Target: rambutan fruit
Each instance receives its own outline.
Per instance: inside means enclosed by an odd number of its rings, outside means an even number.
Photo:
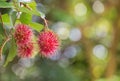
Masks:
[[[53,31],[49,30],[45,30],[45,31],[40,32],[38,38],[38,44],[40,51],[41,55],[48,58],[54,55],[58,48],[59,48],[60,44],[58,37]]]
[[[34,49],[34,44],[31,42],[26,43],[28,44],[18,45],[18,56],[23,58],[27,58],[32,57],[32,56]]]
[[[29,40],[30,42],[33,34],[32,29],[29,28],[29,26],[22,24],[18,24],[17,26],[16,24],[14,36],[17,44],[25,44],[29,42]]]

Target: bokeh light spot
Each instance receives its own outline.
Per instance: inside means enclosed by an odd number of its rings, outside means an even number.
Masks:
[[[82,16],[86,15],[87,12],[87,8],[84,3],[78,3],[77,5],[76,3],[74,10],[76,15],[78,16]]]
[[[65,53],[63,53],[65,57],[70,58],[72,58],[76,56],[77,52],[77,50],[75,46],[69,46],[71,47],[67,47],[64,52]]]
[[[93,54],[98,58],[102,60],[104,60],[107,56],[107,52],[108,54],[107,48],[106,48],[102,45],[96,45],[93,49]]]
[[[104,12],[104,7],[103,3],[98,0],[96,0],[93,5],[93,8],[94,12],[98,13],[99,14]]]
[[[76,28],[75,28],[71,30],[70,33],[69,37],[71,41],[79,41],[81,38],[81,34],[80,29]]]
[[[70,34],[69,30],[68,26],[69,28],[69,24],[63,22],[59,22],[55,24],[52,26],[52,28],[58,35],[61,40],[64,40],[68,38],[69,36],[69,32]]]

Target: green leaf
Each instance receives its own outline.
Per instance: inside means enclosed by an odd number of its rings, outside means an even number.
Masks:
[[[5,1],[0,1],[0,8],[12,8],[14,6],[10,3],[4,2]]]
[[[4,29],[3,29],[1,21],[0,22],[0,33],[3,37],[4,35]]]
[[[3,16],[2,14],[2,19],[4,23],[5,24],[11,25],[10,24],[10,18],[8,14],[4,14]]]
[[[32,3],[28,3],[29,7],[32,9],[33,13],[35,13],[39,15],[37,16],[41,16],[41,14],[37,9],[37,5],[35,1],[30,2]]]
[[[27,13],[22,13],[20,17],[20,22],[26,24],[30,25],[30,27],[37,31],[39,31],[43,29],[43,25],[42,25],[38,23],[32,22],[32,15]]]
[[[11,42],[10,40],[11,45],[10,43],[10,48],[9,53],[5,62],[4,67],[6,67],[8,63],[12,61],[16,55],[17,51],[16,52],[17,48],[14,38],[12,38]]]
[[[40,16],[40,13],[35,10],[31,9],[33,10],[30,10],[24,7],[20,7],[19,10],[20,11],[28,14]]]
[[[36,9],[36,5],[35,1],[34,1],[30,3],[29,2],[28,7],[31,7],[29,9],[26,7],[18,7],[18,10],[21,12],[28,13],[26,14],[34,15],[41,16],[39,11]]]
[[[1,21],[1,19],[0,19],[0,34],[1,34],[1,36],[4,36],[5,34],[4,34],[4,29],[3,29],[3,20]],[[3,19],[3,18],[2,18]]]
[[[36,22],[32,22],[28,24],[32,27],[30,28],[32,28],[37,31],[39,32],[40,31],[43,29],[43,25],[42,24],[34,23]]]
[[[22,13],[20,17],[20,19],[21,23],[28,24],[30,23],[32,19],[32,15],[31,14],[23,13]]]
[[[2,1],[6,2],[6,0],[1,0],[0,3]]]
[[[28,3],[28,4],[30,7],[31,8],[35,10],[37,10],[36,7],[37,5],[35,1],[30,2],[32,3]]]
[[[3,39],[4,38],[2,34],[0,34],[0,39]]]
[[[18,13],[15,11],[14,11],[9,14],[10,16],[10,20],[13,27],[17,18],[16,14]]]
[[[19,7],[19,11],[29,14],[32,14],[32,12],[28,9],[24,7]]]

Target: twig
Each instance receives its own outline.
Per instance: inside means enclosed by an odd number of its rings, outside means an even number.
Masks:
[[[5,45],[10,39],[9,37],[7,38],[6,38],[4,42],[3,42],[1,47],[0,48],[0,61],[2,59],[2,55],[3,49]]]
[[[27,8],[27,9],[32,10],[27,4],[20,2],[20,7],[22,5]]]

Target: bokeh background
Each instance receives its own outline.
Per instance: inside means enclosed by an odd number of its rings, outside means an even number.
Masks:
[[[61,41],[61,45],[57,52],[55,56],[54,56],[49,59],[43,58],[38,55],[34,58],[30,59],[14,59],[6,68],[1,65],[4,63],[4,60],[0,61],[0,81],[120,81],[120,0],[36,0],[38,6],[36,7],[43,13],[43,17],[45,13],[45,15],[49,25],[50,29],[54,30],[58,35]],[[33,16],[33,21],[35,21],[41,23],[43,22],[39,17],[35,16]]]

